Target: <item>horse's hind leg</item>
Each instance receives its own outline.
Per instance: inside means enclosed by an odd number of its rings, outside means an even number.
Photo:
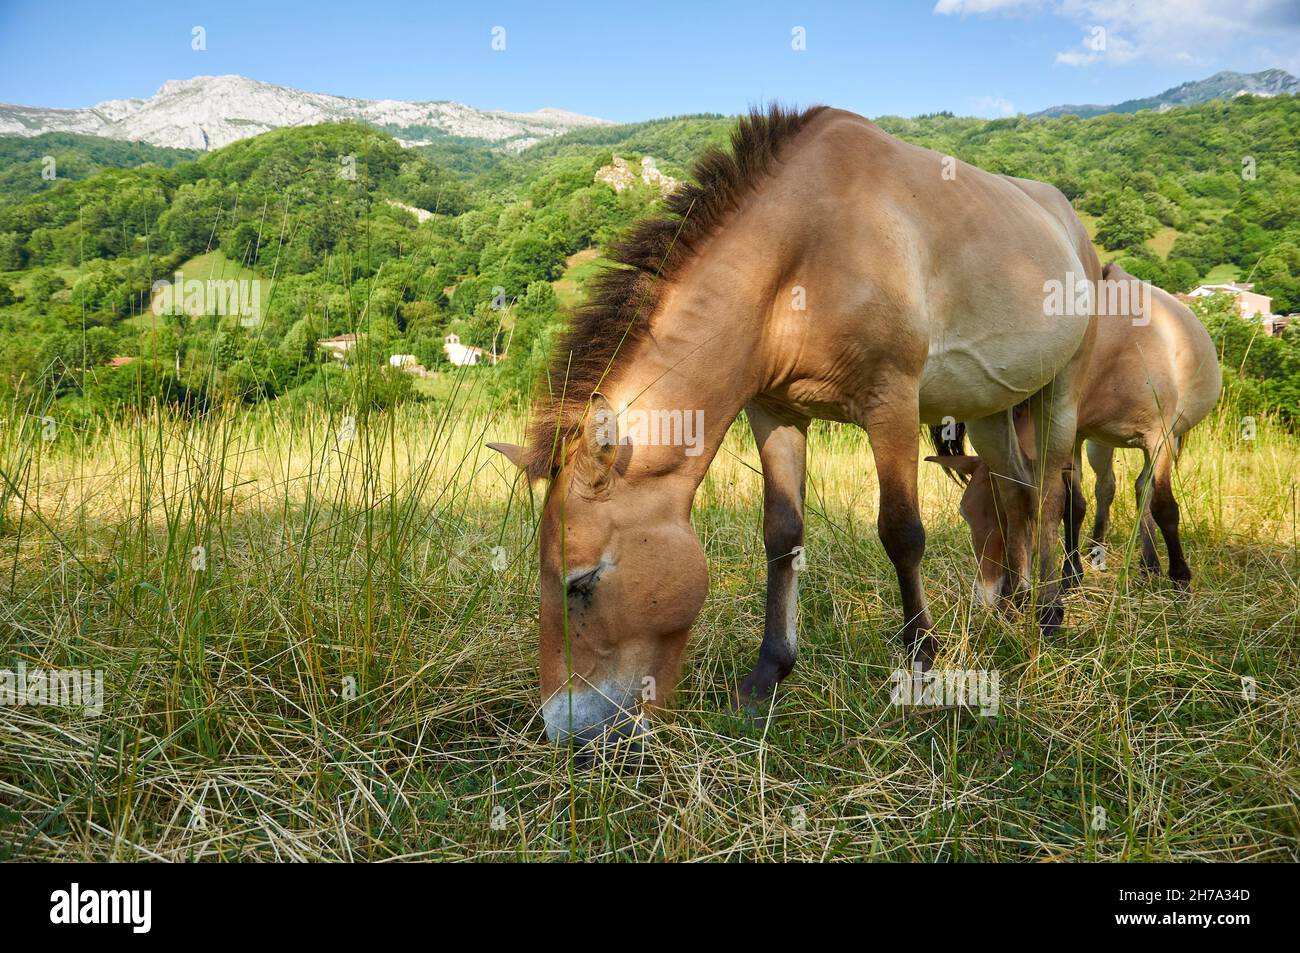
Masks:
[[[937,654],[937,643],[930,633],[933,627],[921,581],[920,568],[925,546],[925,534],[919,511],[917,485],[919,442],[919,402],[914,382],[909,385],[897,384],[897,393],[890,394],[890,400],[877,400],[860,421],[868,433],[879,480],[878,532],[885,550],[894,566],[899,581],[904,618],[902,637],[910,659],[924,671],[930,668]]]
[[[1066,557],[1062,571],[1064,584],[1067,589],[1076,586],[1082,581],[1083,569],[1080,553],[1080,537],[1086,510],[1086,499],[1082,490],[1081,441],[1076,441],[1073,453],[1072,465],[1066,477],[1067,491],[1064,519],[1064,528]]]
[[[1144,448],[1144,467],[1135,481],[1135,501],[1141,550],[1141,567],[1145,572],[1157,576],[1161,574],[1161,566],[1156,545],[1156,525],[1151,509],[1152,495],[1153,457],[1152,452]]]
[[[1087,440],[1087,453],[1089,462],[1096,476],[1096,486],[1095,490],[1096,510],[1091,536],[1090,558],[1094,569],[1105,570],[1105,541],[1109,525],[1110,512],[1116,490],[1116,480],[1114,470],[1114,448],[1093,440]]]
[[[1172,485],[1174,468],[1178,451],[1177,438],[1168,436],[1157,449],[1152,462],[1152,489],[1150,503],[1150,511],[1164,538],[1168,552],[1170,580],[1179,588],[1188,589],[1192,575],[1184,557],[1179,532],[1179,507],[1174,496]]]
[[[803,544],[807,417],[779,417],[754,401],[745,408],[759,449],[764,485],[763,530],[767,567],[767,584],[765,626],[757,664],[739,686],[738,701],[741,706],[769,697],[778,682],[788,675],[795,663],[797,651],[797,626],[798,558]]]

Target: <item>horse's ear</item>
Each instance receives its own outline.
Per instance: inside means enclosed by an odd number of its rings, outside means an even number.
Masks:
[[[981,462],[980,457],[973,455],[941,455],[924,457],[926,461],[936,463],[948,470],[953,472],[963,477],[969,478],[974,476]]]
[[[598,393],[593,393],[584,429],[584,452],[580,464],[583,477],[587,483],[595,487],[602,486],[607,480],[617,457],[619,441],[617,414],[604,396]]]
[[[528,453],[525,447],[507,443],[488,442],[487,447],[500,453],[513,464],[522,469],[526,469]]]

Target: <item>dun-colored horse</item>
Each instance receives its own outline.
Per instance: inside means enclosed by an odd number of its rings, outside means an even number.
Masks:
[[[540,674],[543,715],[549,736],[583,744],[607,734],[640,734],[642,702],[664,703],[674,687],[687,637],[708,593],[707,561],[689,521],[693,497],[730,424],[745,409],[756,437],[763,470],[768,585],[766,623],[757,665],[740,685],[741,701],[766,697],[795,664],[798,551],[804,539],[805,432],[812,417],[858,424],[869,434],[879,482],[878,532],[901,585],[903,646],[924,666],[937,652],[920,574],[924,538],[916,490],[920,422],[967,419],[977,449],[1025,476],[1023,493],[1009,493],[1009,534],[1027,555],[1037,501],[1029,487],[1046,484],[1039,546],[1041,623],[1049,630],[1060,624],[1061,602],[1052,552],[1065,494],[1061,480],[1036,481],[1016,442],[1010,409],[1026,399],[1051,423],[1036,451],[1046,472],[1061,473],[1073,448],[1078,367],[1092,345],[1093,317],[1088,309],[1046,314],[1044,284],[1098,279],[1101,270],[1086,234],[1063,195],[1046,185],[1003,178],[893,138],[859,115],[823,107],[792,113],[775,108],[738,122],[729,152],[710,151],[667,201],[667,213],[644,222],[611,255],[619,264],[604,274],[555,351],[525,446],[492,445],[536,478],[549,480],[540,526]]]
[[[1168,549],[1169,579],[1183,589],[1191,579],[1179,536],[1179,507],[1173,494],[1173,470],[1187,432],[1209,413],[1219,398],[1222,379],[1213,342],[1196,316],[1174,297],[1111,264],[1104,269],[1103,285],[1123,291],[1132,287],[1138,293],[1117,295],[1133,304],[1098,317],[1096,342],[1083,376],[1085,386],[1079,409],[1073,464],[1067,475],[1071,494],[1064,517],[1066,551],[1065,576],[1068,584],[1078,583],[1084,573],[1078,545],[1087,502],[1081,489],[1081,447],[1086,437],[1089,462],[1097,476],[1096,493],[1097,510],[1092,533],[1092,561],[1097,568],[1104,567],[1106,535],[1115,488],[1113,457],[1116,448],[1140,448],[1146,462],[1134,485],[1141,540],[1141,566],[1156,576],[1162,571],[1156,548],[1154,526],[1158,526]],[[968,482],[961,501],[961,513],[969,525],[978,565],[976,591],[988,605],[998,601],[1007,589],[1002,536],[994,493],[993,471],[980,457],[957,454],[927,457],[960,474]],[[1034,424],[1031,414],[1018,409],[1015,416],[1024,449],[1032,453]]]

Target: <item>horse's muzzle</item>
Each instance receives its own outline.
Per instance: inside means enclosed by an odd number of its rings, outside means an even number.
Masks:
[[[558,691],[541,707],[548,738],[559,744],[570,744],[579,749],[591,749],[617,746],[631,753],[640,753],[643,739],[648,733],[648,722],[627,691],[610,692],[585,687]]]

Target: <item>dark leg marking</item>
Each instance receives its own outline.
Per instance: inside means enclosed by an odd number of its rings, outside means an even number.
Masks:
[[[933,625],[922,585],[920,568],[925,546],[925,531],[920,516],[917,492],[919,433],[916,416],[898,414],[899,402],[879,406],[866,416],[864,423],[870,440],[879,480],[879,504],[878,531],[884,548],[894,566],[899,583],[903,614],[902,638],[909,658],[924,670],[929,670],[938,653],[938,645],[932,634]],[[916,406],[914,397],[908,410]]]
[[[1156,525],[1151,512],[1151,489],[1153,467],[1150,453],[1144,450],[1145,458],[1144,467],[1135,482],[1135,504],[1138,515],[1141,552],[1141,566],[1144,571],[1154,576],[1161,576],[1162,570],[1156,546]]]
[[[737,702],[744,707],[767,699],[780,681],[791,672],[797,657],[797,598],[798,588],[797,549],[803,547],[807,418],[782,418],[757,403],[750,403],[746,409],[758,447],[764,480],[764,546],[767,563],[767,587],[764,632],[756,667],[741,681]]]
[[[1184,590],[1189,587],[1192,574],[1186,562],[1181,543],[1179,528],[1180,510],[1173,493],[1172,480],[1177,451],[1170,443],[1175,438],[1169,437],[1156,454],[1153,470],[1153,485],[1151,497],[1151,513],[1165,541],[1169,559],[1169,576],[1174,585]]]
[[[1080,538],[1086,510],[1086,499],[1082,490],[1082,482],[1081,447],[1076,444],[1071,471],[1065,477],[1068,489],[1064,514],[1064,538],[1066,557],[1062,572],[1064,588],[1069,589],[1080,584],[1083,577],[1083,567],[1080,551]]]

